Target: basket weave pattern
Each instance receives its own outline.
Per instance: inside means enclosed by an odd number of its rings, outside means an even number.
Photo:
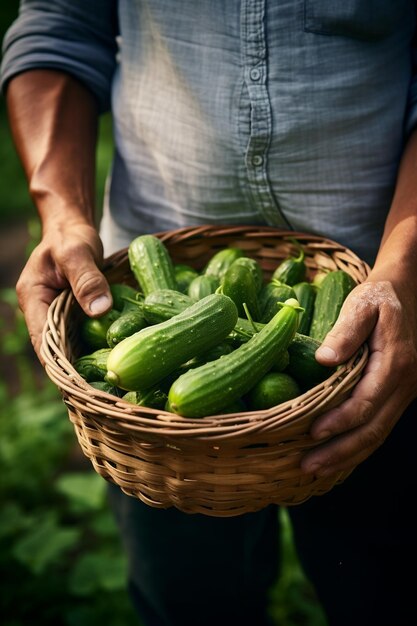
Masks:
[[[81,448],[97,472],[107,480],[115,483],[126,493],[154,507],[165,508],[173,506],[186,513],[200,513],[213,516],[231,516],[259,510],[269,504],[296,505],[313,496],[325,493],[347,477],[347,473],[329,477],[314,477],[303,474],[299,466],[302,455],[315,444],[307,434],[315,418],[347,397],[359,379],[367,361],[367,345],[325,381],[296,398],[267,410],[212,416],[197,419],[183,418],[167,412],[134,405],[91,387],[76,371],[72,364],[80,351],[77,329],[80,310],[71,291],[66,289],[51,304],[43,335],[42,352],[47,374],[60,390]],[[199,226],[158,233],[176,263],[186,263],[200,270],[216,251],[229,245],[242,248],[246,254],[258,260],[266,276],[270,275],[282,259],[295,250],[288,237],[294,237],[303,245],[310,279],[319,269],[344,269],[360,284],[367,276],[370,268],[349,250],[335,242],[321,237],[267,227],[240,226],[236,227]],[[130,270],[126,248],[106,259],[104,271],[109,281],[135,284]]]

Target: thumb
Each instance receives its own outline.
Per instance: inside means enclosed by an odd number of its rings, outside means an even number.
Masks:
[[[66,266],[66,275],[73,291],[74,295],[84,312],[91,317],[98,317],[109,311],[112,305],[112,298],[108,282],[97,266],[93,254],[89,248],[85,248],[77,254],[76,262],[72,261]]]
[[[364,343],[371,333],[376,323],[378,315],[378,309],[368,302],[363,301],[359,293],[352,292],[346,299],[343,305],[337,320],[332,329],[328,332],[321,345],[317,350],[315,354],[317,360],[324,365],[329,366],[339,365],[349,359],[360,347]]]

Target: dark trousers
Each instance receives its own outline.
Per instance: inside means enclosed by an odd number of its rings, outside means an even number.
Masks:
[[[382,447],[356,469],[346,481],[327,494],[309,499],[306,503],[289,508],[297,550],[305,572],[314,586],[331,626],[417,626],[417,519],[414,500],[417,493],[417,402],[409,407]],[[267,623],[265,610],[268,590],[279,574],[278,510],[273,505],[257,513],[228,518],[184,514],[173,508],[165,510],[150,507],[124,494],[116,486],[110,486],[110,498],[128,555],[130,566],[130,593],[145,626],[262,626]]]

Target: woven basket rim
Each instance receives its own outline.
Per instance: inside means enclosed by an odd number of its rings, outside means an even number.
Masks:
[[[213,441],[246,437],[254,433],[283,429],[289,421],[312,411],[318,413],[322,404],[327,404],[342,392],[347,393],[356,381],[367,361],[368,349],[366,343],[345,363],[325,380],[294,399],[269,409],[214,415],[201,418],[186,418],[166,411],[137,406],[107,393],[93,388],[78,374],[60,346],[61,332],[57,327],[58,322],[75,304],[75,297],[70,289],[65,289],[57,296],[49,307],[47,320],[43,330],[41,351],[45,369],[49,377],[60,389],[63,394],[68,394],[81,410],[85,407],[95,412],[97,420],[107,423],[111,420],[111,425],[124,431],[175,439],[194,438]],[[336,251],[360,262],[366,274],[370,268],[357,255],[339,243],[328,238],[313,234],[270,227],[204,225],[154,233],[163,240],[175,236],[180,240],[185,235],[189,239],[199,238],[203,235],[230,236],[234,235],[257,239],[272,237],[287,239],[295,238],[303,245],[307,241],[312,249]],[[126,261],[128,246],[105,258],[103,265],[104,272]]]

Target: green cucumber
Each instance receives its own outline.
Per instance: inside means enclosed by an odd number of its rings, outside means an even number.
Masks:
[[[142,310],[144,316],[148,324],[156,324],[167,320],[191,306],[195,302],[189,296],[176,290],[168,289],[160,289],[149,294],[145,299],[143,303]]]
[[[326,366],[318,362],[315,357],[315,353],[320,345],[319,341],[311,337],[297,333],[296,334],[288,347],[289,358],[289,362],[285,370],[289,374],[299,383],[303,390],[307,390],[324,381],[336,371],[335,368]]]
[[[199,275],[197,271],[189,265],[183,264],[174,264],[174,274],[176,282],[177,288],[181,293],[187,293],[190,283]]]
[[[287,373],[283,372],[267,372],[250,391],[245,399],[250,410],[262,410],[267,409],[297,397],[302,393],[300,387],[294,378]]]
[[[125,311],[129,308],[134,308],[143,298],[142,294],[138,291],[132,287],[123,283],[114,283],[110,285],[110,290],[112,295],[113,301],[113,308],[121,312]]]
[[[280,263],[273,273],[272,280],[277,280],[288,285],[292,286],[297,283],[304,281],[306,278],[307,270],[305,262],[305,254],[303,249],[299,243],[295,242],[299,251],[298,257],[289,256]]]
[[[143,313],[143,309],[136,304],[135,308],[129,308],[125,311],[121,313],[119,317],[115,320],[107,330],[106,339],[108,347],[112,348],[126,338],[146,327],[148,323]]]
[[[104,380],[107,370],[107,360],[111,350],[110,348],[101,348],[87,355],[84,355],[78,358],[74,363],[74,367],[78,374],[84,378],[87,382],[100,381]]]
[[[237,247],[227,247],[229,248],[224,248],[213,254],[204,268],[203,273],[214,277],[220,282],[227,270],[234,261],[244,255],[242,250]]]
[[[247,307],[250,315],[257,322],[260,317],[260,307],[258,299],[259,286],[256,281],[253,271],[250,270],[246,264],[239,264],[238,260],[231,265],[225,273],[221,282],[219,289],[220,292],[230,297],[235,302],[239,316],[244,316],[245,312],[244,303]]]
[[[304,281],[296,284],[293,287],[294,292],[299,303],[303,310],[300,315],[300,322],[298,332],[305,335],[309,334],[311,323],[312,320],[317,289],[312,283]]]
[[[90,386],[97,390],[105,392],[115,396],[120,397],[121,393],[119,389],[103,380],[98,380],[100,381],[91,381],[89,382]]]
[[[85,316],[82,320],[80,327],[81,338],[86,345],[86,350],[90,351],[108,347],[107,340],[107,333],[108,329],[121,314],[117,309],[112,309],[98,318],[93,318]]]
[[[150,388],[167,376],[188,360],[212,348],[224,340],[233,328],[237,320],[236,306],[230,298],[221,294],[211,294],[166,321],[146,328],[125,339],[113,348],[108,358],[106,379],[109,383],[127,390],[138,390]]]
[[[166,393],[161,390],[156,386],[144,391],[129,391],[122,396],[122,400],[135,404],[139,406],[144,406],[149,408],[160,409],[164,409],[167,399]]]
[[[327,334],[333,327],[336,322],[343,304],[347,296],[357,284],[354,280],[345,270],[335,270],[328,273],[321,282],[317,292],[311,324],[310,331],[310,336],[322,342]]]
[[[261,311],[260,321],[265,324],[271,320],[280,308],[280,303],[284,302],[288,299],[292,298],[296,299],[295,294],[291,286],[280,282],[276,280],[274,280],[267,283],[263,286],[259,295],[259,299]]]
[[[242,266],[246,268],[253,276],[253,280],[255,284],[258,293],[259,293],[263,285],[264,280],[262,268],[257,260],[246,256],[242,256],[234,261],[233,265]]]
[[[291,299],[284,304],[280,310],[268,324],[248,341],[230,353],[197,368],[190,370],[175,380],[170,389],[168,395],[170,410],[186,417],[202,417],[218,413],[248,392],[265,373],[270,370],[277,354],[286,350],[297,329],[299,314],[297,300]]]
[[[189,297],[196,301],[201,299],[215,292],[219,285],[219,281],[216,277],[209,275],[203,274],[194,278],[190,284],[187,292]]]
[[[150,234],[137,236],[130,244],[128,250],[128,256],[130,267],[144,295],[145,296],[159,289],[177,289],[174,270],[174,265],[167,248],[161,240],[153,235]]]

